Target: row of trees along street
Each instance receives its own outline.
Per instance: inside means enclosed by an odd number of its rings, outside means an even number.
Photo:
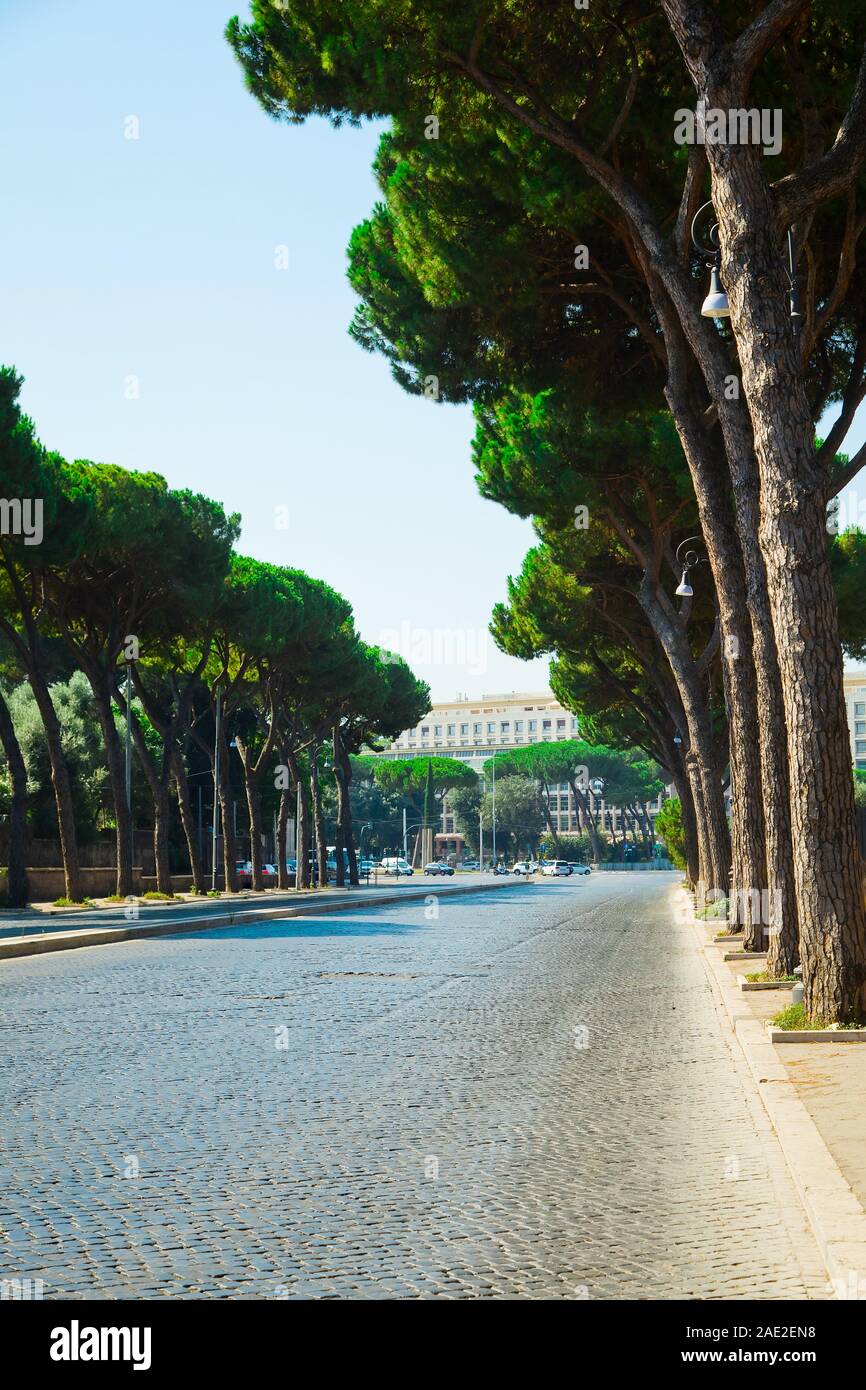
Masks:
[[[487,837],[492,835],[494,782],[499,855],[518,858],[535,853],[540,845],[547,842],[556,858],[567,852],[600,861],[610,857],[617,840],[609,817],[607,826],[601,820],[601,801],[620,812],[623,851],[626,843],[626,826],[632,831],[631,847],[649,859],[653,852],[653,829],[648,807],[665,788],[659,765],[649,763],[639,752],[624,755],[611,748],[590,745],[583,740],[564,740],[505,751],[484,762],[482,779],[460,759],[440,755],[382,759],[369,755],[352,758],[353,795],[360,799],[353,812],[358,820],[373,812],[364,789],[374,785],[386,797],[394,797],[389,818],[376,806],[376,817],[369,822],[376,833],[370,843],[385,848],[394,848],[400,808],[407,808],[407,825],[417,846],[411,857],[417,863],[421,827],[440,828],[445,800],[457,830],[472,853],[479,853],[479,824]],[[573,794],[579,837],[560,833],[557,802],[559,786],[567,786]],[[676,848],[679,836],[673,838],[675,862],[684,867]],[[487,852],[492,852],[492,838],[487,839]]]
[[[364,348],[385,354],[403,388],[438,401],[473,401],[477,422],[473,459],[481,492],[534,523],[539,539],[493,619],[499,645],[518,656],[552,653],[554,693],[590,721],[592,738],[620,746],[629,741],[668,770],[678,789],[689,874],[699,893],[733,894],[745,911],[745,946],[761,946],[769,926],[769,973],[783,975],[802,960],[807,1018],[838,1023],[866,1019],[866,919],[842,678],[842,647],[862,644],[862,536],[828,531],[828,507],[864,461],[840,452],[866,389],[866,278],[857,254],[862,233],[866,144],[865,12],[852,0],[735,0],[721,8],[703,0],[597,5],[391,0],[254,0],[251,21],[230,20],[227,33],[251,91],[269,114],[295,122],[317,114],[339,122],[388,117],[375,166],[382,199],[350,238],[350,279],[361,300],[351,331]],[[758,141],[677,144],[678,112],[706,109],[778,114],[782,147],[768,156]],[[691,221],[709,197],[718,228],[720,277],[731,307],[727,325],[701,316],[708,271],[691,247]],[[707,562],[693,573],[694,598],[676,599],[678,544],[696,534]],[[793,321],[786,255],[789,228],[801,293]],[[721,789],[729,771],[733,796],[730,829]],[[754,904],[770,900],[770,923]]]
[[[362,643],[354,628],[350,603],[326,584],[297,570],[259,562],[234,551],[241,521],[208,497],[168,487],[162,476],[82,461],[69,462],[43,448],[19,404],[20,380],[11,368],[0,369],[0,475],[4,497],[42,499],[44,536],[37,546],[10,532],[0,537],[0,738],[5,759],[9,826],[7,894],[11,907],[27,902],[26,844],[29,792],[39,779],[40,756],[50,775],[53,825],[60,842],[67,901],[82,901],[79,837],[87,808],[115,829],[117,895],[133,893],[132,828],[122,734],[127,714],[126,673],[131,674],[131,737],[152,823],[157,892],[171,894],[170,829],[179,820],[195,890],[207,891],[189,779],[204,768],[212,780],[217,762],[226,888],[237,891],[234,801],[238,787],[245,801],[254,887],[262,888],[263,795],[276,815],[278,885],[287,887],[287,822],[300,806],[298,888],[311,883],[310,846],[315,839],[321,882],[326,881],[322,775],[334,782],[336,844],[346,848],[350,879],[358,882],[349,792],[352,753],[415,722],[429,709],[429,691],[399,657]],[[338,882],[344,877],[343,854],[337,853]]]

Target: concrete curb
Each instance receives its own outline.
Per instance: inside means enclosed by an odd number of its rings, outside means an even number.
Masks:
[[[741,992],[751,992],[786,989],[791,990],[795,982],[791,981],[772,980],[770,981],[749,981],[744,977],[740,979],[739,985]]]
[[[198,932],[259,922],[386,905],[409,901],[416,902],[436,894],[429,881],[423,888],[402,890],[343,898],[324,898],[319,902],[307,901],[296,906],[284,906],[245,911],[212,914],[199,917],[127,927],[92,927],[24,938],[8,938],[0,940],[0,960],[149,938]],[[524,878],[501,878],[493,882],[470,885],[449,885],[441,897],[499,890],[523,885]]]
[[[754,1079],[818,1245],[837,1298],[844,1300],[866,1298],[866,1213],[839,1168],[810,1115],[793,1086],[763,1024],[753,1016],[739,990],[737,977],[711,947],[706,932],[701,955],[711,988],[724,1009]],[[676,889],[672,900],[679,921],[691,900],[685,890]]]
[[[782,1043],[866,1043],[866,1028],[848,1029],[810,1029],[806,1030],[794,1029],[789,1030],[776,1028],[771,1024],[766,1024],[767,1030],[771,1043],[775,1044]]]
[[[768,956],[768,952],[760,952],[746,951],[741,949],[736,951],[723,953],[723,959],[725,962],[747,960],[766,960]]]

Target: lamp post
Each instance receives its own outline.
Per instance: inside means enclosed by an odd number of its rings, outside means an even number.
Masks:
[[[126,711],[125,776],[125,792],[129,823],[130,881],[131,887],[135,856],[132,800],[132,719],[131,704],[132,696],[131,677],[132,661],[128,659],[126,665],[125,699]]]
[[[217,689],[214,756],[214,796],[212,838],[212,891],[216,892],[218,873],[219,824],[220,810],[219,798],[220,764],[221,718],[221,690]]]
[[[721,255],[718,222],[713,222],[709,229],[708,236],[709,245],[704,244],[698,239],[697,226],[699,220],[708,208],[713,209],[712,201],[708,200],[696,212],[691,225],[691,238],[693,246],[700,255],[707,257],[706,263],[711,273],[710,289],[703,302],[701,312],[703,316],[717,319],[730,318],[730,308],[728,298],[720,280]],[[799,281],[795,268],[793,238],[790,227],[787,232],[789,294],[790,314],[793,335],[797,336],[802,317],[800,305]]]
[[[492,858],[494,871],[497,863],[496,852],[496,785],[495,762],[496,754],[498,750],[494,749],[492,757]]]
[[[705,560],[706,556],[702,556],[695,550],[686,550],[682,553],[685,547],[696,541],[700,543],[700,537],[694,536],[681,542],[676,551],[676,561],[678,566],[682,566],[682,578],[675,591],[676,595],[682,597],[692,597],[694,591],[688,580],[688,571]]]

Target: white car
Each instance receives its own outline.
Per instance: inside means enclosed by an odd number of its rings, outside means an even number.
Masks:
[[[572,872],[572,866],[565,861],[556,860],[545,863],[541,873],[545,876],[570,876]]]
[[[405,858],[399,857],[384,857],[381,862],[381,867],[385,874],[397,877],[402,876],[412,876],[413,870]]]
[[[512,872],[517,875],[530,875],[535,871],[536,867],[531,861],[519,861],[513,865]]]
[[[591,872],[591,867],[588,865],[580,863],[574,863],[570,865],[573,874],[578,875],[589,875]]]

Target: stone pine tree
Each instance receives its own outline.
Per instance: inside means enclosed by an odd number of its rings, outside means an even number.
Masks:
[[[749,592],[749,621],[761,670],[759,716],[764,729],[772,716],[764,692],[780,687],[790,762],[789,801],[808,1017],[842,1021],[866,1017],[866,922],[855,834],[838,622],[824,535],[826,501],[838,482],[831,465],[866,388],[857,194],[866,155],[866,77],[862,8],[846,0],[771,0],[763,9],[741,0],[721,8],[704,0],[664,0],[660,10],[626,2],[614,26],[600,7],[543,6],[506,0],[456,7],[439,0],[420,6],[409,0],[284,0],[278,7],[255,0],[252,23],[230,22],[229,37],[254,93],[270,113],[297,121],[317,112],[339,120],[391,115],[423,137],[433,110],[439,134],[484,123],[498,135],[499,165],[537,207],[553,205],[575,185],[583,191],[586,223],[595,211],[616,234],[651,317],[626,300],[623,331],[661,333],[666,394],[693,478],[720,601],[725,590],[726,556],[714,546],[712,488],[722,450]],[[709,191],[718,221],[722,280],[730,299],[732,336],[726,341],[701,314],[703,292],[691,262],[688,227]],[[765,135],[706,134],[706,111],[734,111],[781,110],[788,133],[780,146]],[[801,335],[793,333],[785,253],[791,227],[796,264],[805,266]],[[833,399],[842,403],[837,436],[815,449],[814,410]],[[692,114],[693,136],[677,140],[678,113]],[[601,292],[623,300],[620,282],[601,273]],[[744,638],[723,614],[724,636]]]

